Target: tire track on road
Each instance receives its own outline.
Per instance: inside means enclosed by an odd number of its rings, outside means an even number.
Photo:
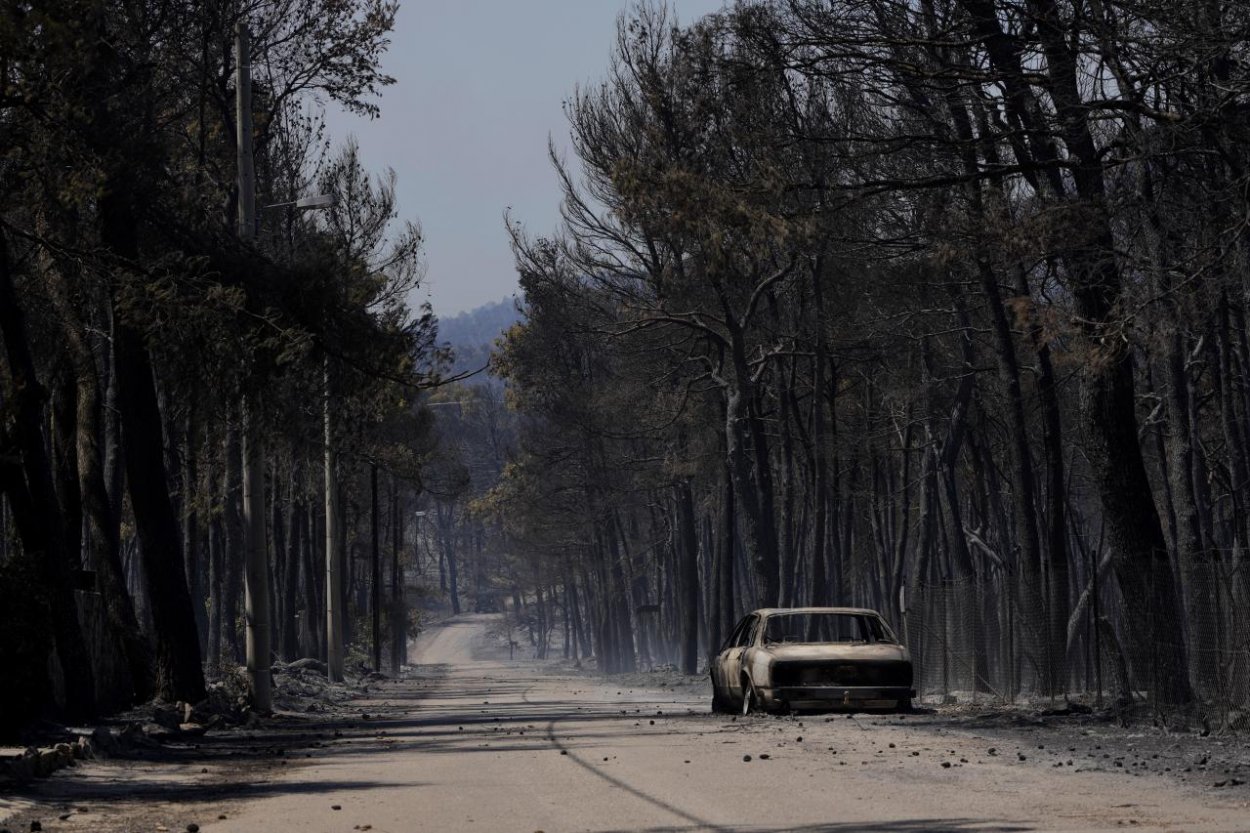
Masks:
[[[571,716],[552,718],[548,723],[546,729],[547,739],[562,753],[588,772],[609,784],[663,811],[703,829],[725,833],[732,833],[732,828],[723,827],[686,811],[647,792],[605,771],[590,761],[583,758],[563,743],[553,732],[558,721],[574,719]],[[544,704],[533,701],[528,695],[538,686],[530,686],[521,695],[524,702],[532,706],[541,708]]]

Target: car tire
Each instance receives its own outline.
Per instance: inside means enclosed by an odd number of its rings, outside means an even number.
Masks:
[[[899,700],[896,709],[896,713],[909,714],[914,712],[914,707],[912,698],[904,698]]]
[[[760,711],[760,706],[759,699],[752,682],[749,677],[744,676],[742,683],[743,696],[742,694],[741,714],[745,716]]]
[[[711,711],[715,714],[723,714],[732,712],[732,708],[727,699],[723,697],[719,688],[713,680],[712,687],[712,694]]]

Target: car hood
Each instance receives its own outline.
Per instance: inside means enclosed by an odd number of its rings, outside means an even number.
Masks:
[[[906,649],[899,645],[878,643],[876,644],[783,644],[765,645],[761,649],[776,661],[862,660],[892,660],[909,659]]]

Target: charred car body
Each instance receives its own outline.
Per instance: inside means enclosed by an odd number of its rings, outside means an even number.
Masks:
[[[757,609],[742,619],[710,663],[714,712],[766,710],[852,708],[909,709],[913,696],[913,671],[909,654],[877,612],[858,608]]]

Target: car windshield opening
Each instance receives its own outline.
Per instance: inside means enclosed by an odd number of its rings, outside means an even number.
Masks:
[[[768,618],[764,638],[767,643],[864,643],[889,641],[879,619],[862,614],[819,612],[794,612],[796,613],[774,614]]]

